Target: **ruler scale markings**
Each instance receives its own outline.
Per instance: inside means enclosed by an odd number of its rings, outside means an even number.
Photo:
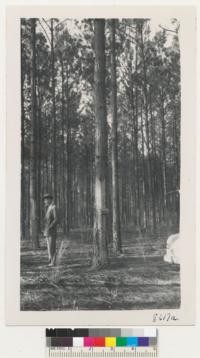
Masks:
[[[150,358],[157,357],[155,353],[149,354],[150,353],[145,353],[135,352],[132,354],[128,353],[122,354],[117,353],[116,355],[104,353],[105,354],[84,354],[81,356],[86,358],[90,357],[125,357],[129,358],[134,357],[146,357]],[[79,356],[75,353],[67,353],[67,351],[64,355],[64,357],[77,357]],[[61,357],[60,353],[55,355],[55,351],[54,354],[50,356],[53,357]]]
[[[77,351],[73,352],[72,350],[68,350],[64,352],[63,351],[59,352],[60,351],[54,351],[50,352],[49,356],[60,357],[64,356],[85,357],[119,357],[117,356],[124,357],[137,357],[137,356],[141,357],[145,357],[152,358],[156,356],[156,350],[152,351],[154,352],[149,352],[146,350],[142,352],[134,351],[129,351],[127,352],[126,350],[106,351],[105,350],[101,352],[93,350],[88,351],[84,352]]]

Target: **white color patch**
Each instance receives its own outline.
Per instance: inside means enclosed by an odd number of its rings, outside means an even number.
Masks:
[[[144,337],[156,337],[157,335],[157,329],[153,327],[152,328],[148,327],[149,328],[145,328],[144,331]]]
[[[84,342],[83,337],[73,337],[73,347],[83,347],[84,346]]]

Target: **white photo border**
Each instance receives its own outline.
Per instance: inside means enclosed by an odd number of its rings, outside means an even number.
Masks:
[[[7,86],[6,93],[6,219],[6,324],[11,325],[52,325],[79,326],[132,325],[191,325],[195,323],[195,258],[196,224],[195,220],[196,210],[196,90],[196,8],[191,6],[84,6],[7,6],[6,37],[7,51],[6,60],[6,82]],[[162,18],[177,18],[180,22],[181,79],[181,163],[180,232],[182,244],[181,249],[181,308],[174,310],[161,310],[85,311],[20,311],[20,197],[21,193],[20,180],[21,156],[20,151],[21,131],[20,59],[20,17],[53,17],[62,18],[64,13],[70,18],[149,18],[153,17]],[[162,315],[166,314],[177,318],[177,320],[170,319],[153,322],[155,313]]]

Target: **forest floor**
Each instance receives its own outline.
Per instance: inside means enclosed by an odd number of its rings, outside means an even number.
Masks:
[[[123,254],[117,258],[111,255],[109,268],[100,270],[91,270],[91,259],[92,255],[91,232],[74,230],[70,235],[70,239],[64,238],[60,235],[57,240],[58,255],[57,266],[48,268],[46,242],[41,239],[41,248],[33,251],[28,242],[23,242],[21,246],[21,310],[35,311],[58,310],[124,310],[147,309],[163,309],[178,308],[180,304],[180,269],[179,265],[165,263],[162,258],[165,253],[166,239],[160,238],[138,237],[129,231],[124,231],[122,239],[123,243]]]

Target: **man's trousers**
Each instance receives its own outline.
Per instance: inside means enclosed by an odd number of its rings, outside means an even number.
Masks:
[[[56,260],[56,236],[52,235],[47,237],[46,236],[47,243],[48,255],[50,263],[54,265]]]

